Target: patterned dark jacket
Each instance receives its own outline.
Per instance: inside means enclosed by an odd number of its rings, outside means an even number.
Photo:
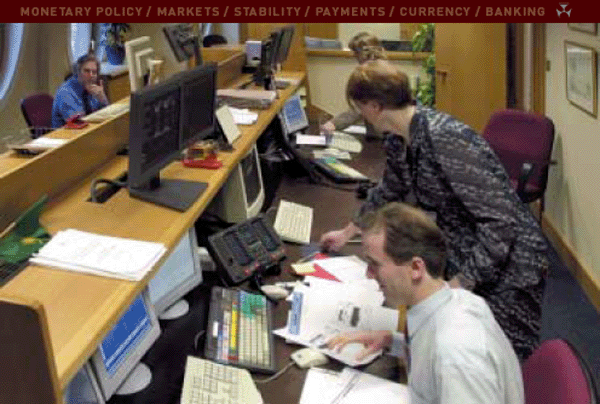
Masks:
[[[419,207],[435,214],[437,223],[447,237],[449,248],[449,258],[445,276],[448,280],[459,273],[467,282],[473,285],[473,291],[486,299],[498,321],[512,341],[518,355],[522,358],[528,356],[537,343],[544,278],[547,266],[546,241],[536,220],[511,187],[506,173],[501,163],[486,141],[469,127],[446,114],[427,107],[417,106],[410,127],[410,142],[407,146],[404,139],[398,135],[388,134],[385,141],[387,160],[382,182],[371,190],[364,205],[360,208],[359,215],[381,206],[389,201],[405,201],[409,194]]]

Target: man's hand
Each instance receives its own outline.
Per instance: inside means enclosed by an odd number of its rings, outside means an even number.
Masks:
[[[387,347],[391,346],[392,342],[392,332],[383,330],[381,331],[374,331],[354,332],[341,334],[334,337],[327,342],[327,347],[338,352],[346,345],[350,343],[359,343],[363,344],[365,348],[360,352],[357,355],[355,359],[359,361],[372,354]]]
[[[86,90],[95,98],[101,102],[107,104],[108,104],[108,99],[104,91],[103,83],[101,79],[97,84],[89,84],[86,86]]]

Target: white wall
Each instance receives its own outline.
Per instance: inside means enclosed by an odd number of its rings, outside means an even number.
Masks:
[[[554,151],[554,157],[558,164],[550,169],[549,183],[546,201],[546,208],[549,219],[568,241],[596,278],[600,280],[600,126],[600,120],[587,114],[570,103],[566,97],[565,74],[565,59],[564,42],[568,40],[600,50],[600,42],[598,37],[568,29],[567,24],[546,24],[547,29],[546,48],[547,58],[550,63],[550,70],[546,72],[546,115],[553,120],[556,128],[556,135]]]

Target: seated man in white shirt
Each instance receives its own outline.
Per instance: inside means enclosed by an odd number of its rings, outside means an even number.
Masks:
[[[379,282],[389,307],[397,307],[401,304],[407,304],[407,337],[388,331],[375,331],[340,335],[329,341],[329,347],[339,349],[350,342],[359,342],[366,346],[360,357],[384,348],[391,348],[391,354],[406,353],[408,366],[408,382],[412,404],[424,403],[491,404],[521,404],[525,401],[520,364],[510,343],[484,300],[467,290],[451,288],[442,278],[446,261],[446,245],[443,235],[435,223],[421,210],[399,203],[391,203],[366,217],[362,226],[364,251],[369,265],[369,273]]]

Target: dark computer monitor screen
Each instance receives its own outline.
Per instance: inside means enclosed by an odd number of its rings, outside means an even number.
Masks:
[[[294,25],[289,25],[282,28],[280,36],[280,42],[277,51],[276,59],[276,63],[280,64],[284,63],[288,56],[295,29]]]
[[[196,57],[196,66],[202,65],[202,60],[200,50],[200,45],[201,41],[198,34],[194,32],[192,24],[187,23],[185,24],[176,24],[163,27],[163,31],[172,50],[178,62],[186,61],[193,57]]]
[[[180,146],[181,87],[176,80],[170,80],[141,90],[132,94],[130,102],[129,164],[128,181],[130,188],[150,188],[155,187],[150,183],[157,180],[160,170],[169,163],[179,154]]]
[[[185,148],[197,141],[205,139],[212,136],[215,130],[216,120],[215,112],[216,106],[216,82],[217,70],[215,64],[206,64],[180,74],[177,77],[181,84],[182,90],[182,106],[181,147]]]

